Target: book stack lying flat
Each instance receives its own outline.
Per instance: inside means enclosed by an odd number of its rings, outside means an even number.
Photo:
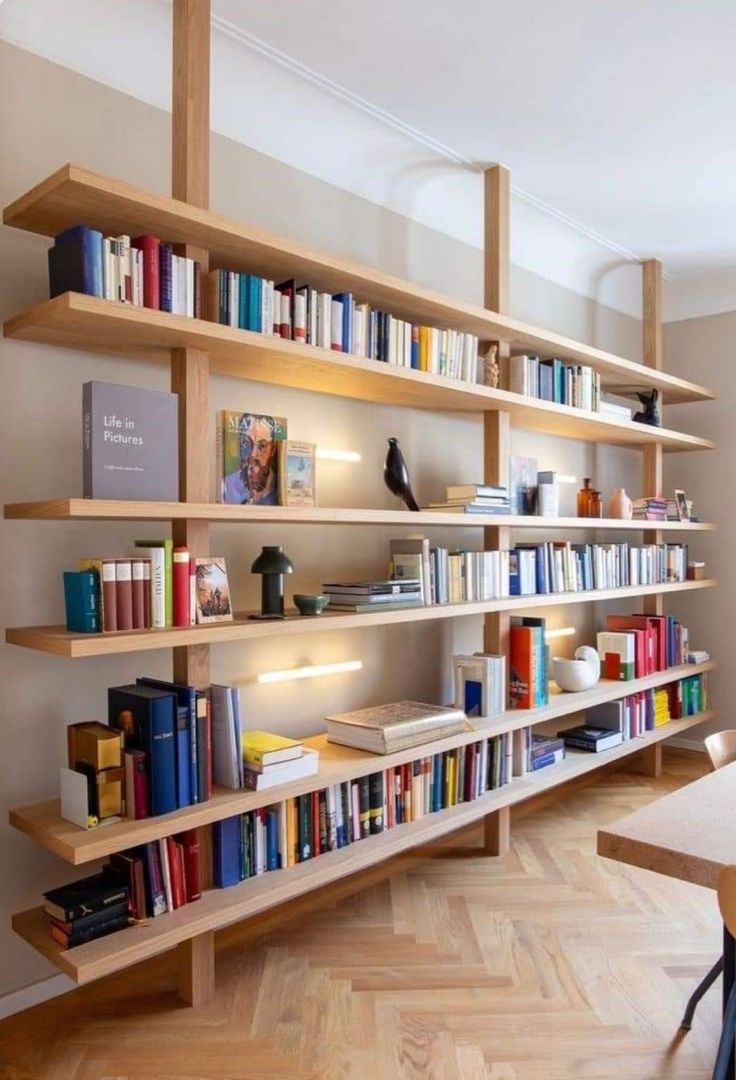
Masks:
[[[596,753],[615,747],[623,742],[623,735],[621,731],[584,724],[558,732],[558,737],[563,739],[566,748]]]
[[[418,606],[423,603],[422,582],[417,578],[404,578],[400,580],[385,580],[362,582],[340,582],[323,584],[322,590],[329,598],[331,608],[359,613],[374,611],[381,608],[392,609]]]
[[[129,889],[120,879],[103,872],[45,893],[44,911],[50,920],[51,937],[66,949],[83,944],[123,928],[128,925],[129,905]]]
[[[319,752],[305,747],[301,742],[282,736],[262,731],[251,731],[243,734],[242,745],[244,764],[244,788],[252,790],[266,790],[281,784],[292,782],[316,774],[319,760]]]
[[[632,420],[632,411],[630,406],[624,405],[602,398],[599,405],[599,411],[603,417],[628,421]]]
[[[467,728],[466,714],[460,709],[443,707],[407,700],[326,717],[328,741],[380,754],[385,754],[405,749],[455,734]]]
[[[632,514],[634,520],[661,520],[663,521],[667,519],[667,500],[660,497],[645,497],[634,500]]]
[[[547,736],[540,734],[532,733],[528,753],[528,771],[537,771],[564,760],[565,756],[565,746],[564,739],[560,737]]]
[[[508,489],[504,486],[480,484],[467,484],[447,487],[446,501],[441,503],[430,503],[430,508],[456,513],[503,515],[511,513]]]

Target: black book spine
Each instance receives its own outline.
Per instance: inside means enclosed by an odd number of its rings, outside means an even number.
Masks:
[[[329,849],[329,845],[327,820],[326,792],[324,789],[319,792],[319,826],[320,852],[325,854]]]
[[[368,779],[369,783],[369,830],[370,834],[377,834],[383,831],[384,824],[383,819],[383,773],[379,772],[370,775]]]
[[[365,776],[360,778],[359,783],[359,798],[360,820],[361,837],[366,838],[370,833],[370,805],[369,782],[369,777]]]

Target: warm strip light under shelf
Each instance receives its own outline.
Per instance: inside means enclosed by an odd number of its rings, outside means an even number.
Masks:
[[[316,457],[321,460],[356,463],[362,460],[360,452],[319,447],[316,448]]]
[[[324,664],[310,665],[298,668],[265,672],[258,675],[256,680],[260,684],[269,684],[356,671],[361,670],[363,666],[360,660],[347,661]]]
[[[576,630],[574,627],[568,626],[570,627],[563,627],[550,630],[545,632],[545,639],[548,641],[564,637],[575,636]]]

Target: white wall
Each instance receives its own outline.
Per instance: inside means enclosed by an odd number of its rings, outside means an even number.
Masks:
[[[451,653],[480,646],[481,620],[469,618],[421,626],[319,634],[220,647],[213,650],[213,678],[242,684],[245,722],[298,734],[318,730],[326,712],[406,696],[440,700],[448,695]],[[169,115],[0,42],[0,144],[3,148],[0,200],[5,204],[68,160],[165,193],[169,175]],[[212,207],[471,300],[480,300],[481,260],[477,250],[218,136],[212,143]],[[321,504],[378,507],[390,505],[380,477],[386,437],[398,434],[409,461],[419,500],[441,498],[445,484],[478,479],[482,429],[479,419],[381,407],[219,377],[213,380],[211,408],[248,408],[288,416],[290,435],[363,453],[361,465],[325,464],[320,473]],[[0,352],[3,374],[0,425],[4,438],[1,502],[81,494],[81,383],[93,378],[166,389],[167,377],[163,369],[116,359],[1,340]],[[65,751],[65,724],[105,716],[106,688],[144,674],[168,676],[171,656],[165,652],[74,662],[2,645],[0,671],[4,695],[0,821],[6,820],[7,808],[54,796]],[[84,554],[123,554],[137,536],[162,534],[158,528],[124,524],[3,523],[2,598],[5,625],[63,622],[61,572]],[[295,592],[317,588],[325,577],[384,573],[390,530],[250,527],[214,527],[212,550],[227,557],[237,605],[256,606],[258,585],[249,574],[249,565],[263,543],[281,542],[296,564]],[[38,904],[41,890],[81,875],[6,826],[1,824],[2,908],[0,915],[0,994],[49,975],[50,966],[9,931],[10,912]],[[639,324],[520,269],[513,271],[513,314],[639,359]],[[5,228],[0,233],[0,263],[6,270],[0,298],[0,315],[4,319],[46,298],[46,240]],[[580,477],[599,473],[635,489],[633,454],[601,452],[577,443],[516,432],[514,449],[538,456],[541,464]],[[364,672],[312,683],[255,688],[248,682],[260,670],[342,658],[362,658]],[[593,604],[549,612],[550,625],[577,624],[579,644],[592,632]],[[455,532],[432,534],[447,544],[476,544],[477,535]]]

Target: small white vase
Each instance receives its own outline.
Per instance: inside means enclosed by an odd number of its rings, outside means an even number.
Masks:
[[[581,646],[576,650],[574,659],[555,657],[551,660],[552,676],[562,691],[569,692],[580,692],[592,688],[598,681],[600,677],[600,659],[596,650],[589,646]]]

